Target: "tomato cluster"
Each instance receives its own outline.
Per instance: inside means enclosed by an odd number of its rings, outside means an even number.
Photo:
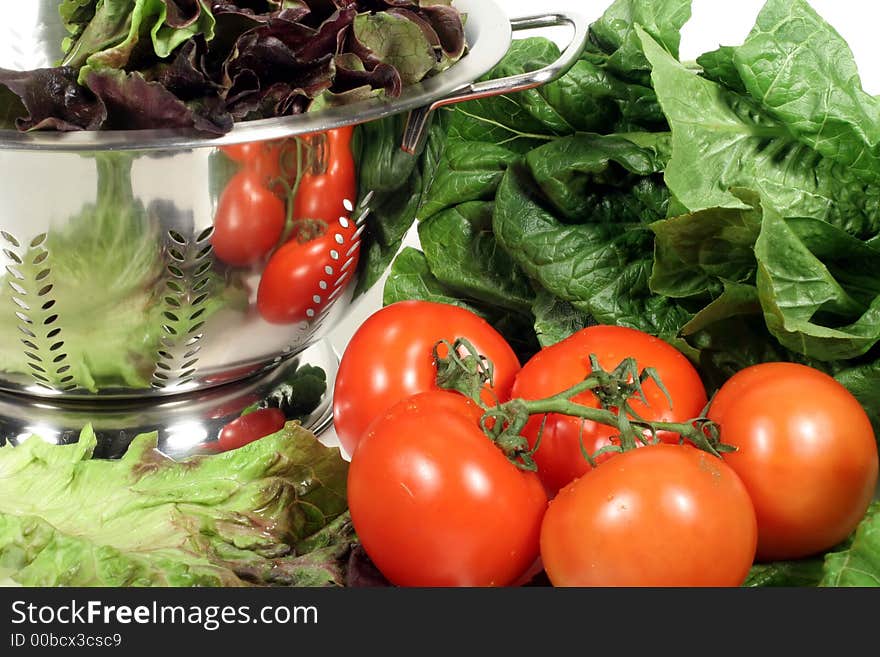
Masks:
[[[729,380],[707,408],[706,392],[693,365],[669,344],[633,329],[607,326],[590,327],[537,354],[521,368],[505,340],[487,323],[462,308],[422,301],[391,305],[371,316],[353,338],[343,356],[334,399],[337,431],[351,458],[348,492],[352,521],[367,554],[392,584],[418,586],[504,586],[514,584],[541,567],[555,586],[739,586],[756,559],[796,558],[827,550],[848,535],[866,511],[877,482],[877,449],[870,423],[856,400],[830,377],[803,366],[776,363],[754,366]],[[496,365],[493,381],[472,397],[437,388],[433,344],[464,337]],[[614,409],[595,388],[579,389],[569,400],[585,412],[577,415],[557,403],[561,393],[626,359],[634,359],[640,372],[652,372]],[[522,431],[537,468],[534,472],[513,460],[490,438],[504,408],[540,408],[543,399],[550,409],[530,416]],[[583,418],[597,407],[630,419],[612,426]],[[624,425],[640,438],[630,449],[621,449]],[[716,432],[708,450],[691,430]],[[590,457],[604,447],[602,459]]]
[[[351,149],[352,127],[345,127],[312,136],[305,140],[289,139],[241,144],[222,148],[224,154],[241,167],[229,181],[221,194],[215,216],[212,246],[217,259],[233,267],[250,267],[265,263],[257,291],[257,309],[263,319],[274,324],[290,324],[314,318],[328,303],[333,291],[349,282],[357,266],[358,254],[357,227],[351,216],[356,196],[355,165]]]

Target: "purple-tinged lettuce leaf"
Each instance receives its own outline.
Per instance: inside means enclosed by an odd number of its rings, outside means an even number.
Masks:
[[[22,131],[36,130],[49,128],[61,131],[92,130],[101,127],[106,117],[106,107],[89,90],[77,85],[77,70],[68,66],[23,72],[0,69],[0,87],[4,87],[20,99],[22,107],[17,107],[6,93],[5,110],[0,107],[0,113],[8,117],[18,109],[24,109],[26,113],[15,116],[15,125]]]
[[[198,108],[206,113],[197,113],[159,83],[147,81],[139,72],[129,73],[113,69],[91,70],[86,80],[87,86],[103,103],[107,110],[107,117],[103,127],[107,129],[126,130],[151,129],[185,129],[194,128],[219,134],[227,132],[232,126],[232,119],[220,108],[205,103]]]

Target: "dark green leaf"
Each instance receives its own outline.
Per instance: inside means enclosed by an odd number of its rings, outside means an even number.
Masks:
[[[769,331],[786,347],[812,358],[823,360],[849,359],[862,355],[880,339],[880,281],[864,274],[880,270],[880,253],[832,225],[812,219],[785,220],[765,206],[761,232],[755,248],[758,265],[757,284]],[[835,276],[840,271],[841,279]]]
[[[816,587],[822,578],[823,560],[820,556],[819,558],[761,564],[753,566],[743,586],[748,587]]]
[[[492,204],[483,202],[463,203],[442,212],[419,224],[420,243],[433,275],[446,286],[458,294],[507,311],[528,314],[532,302],[533,292],[526,277],[505,251],[500,248],[492,232]]]
[[[600,322],[626,325],[666,337],[675,336],[690,314],[669,299],[652,295],[648,287],[653,247],[653,234],[646,225],[638,223],[587,223],[567,226],[550,212],[527,170],[517,166],[506,173],[498,192],[494,217],[494,234],[526,273],[553,294]]]
[[[754,253],[754,246],[760,232],[762,212],[754,199],[755,206],[747,209],[719,208],[705,210],[655,222],[650,226],[655,234],[655,255],[650,287],[655,293],[674,298],[683,298],[717,293],[721,282],[753,283],[757,264]]]
[[[541,347],[550,346],[565,339],[580,330],[595,323],[588,315],[578,310],[568,302],[559,299],[551,293],[537,285],[532,311],[535,319],[535,331]]]

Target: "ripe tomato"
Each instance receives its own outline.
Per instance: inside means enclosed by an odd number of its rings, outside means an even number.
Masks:
[[[548,578],[556,586],[739,586],[745,580],[754,559],[757,536],[755,513],[744,484],[724,461],[688,445],[672,445],[660,443],[620,454],[562,489],[550,503],[541,530],[541,555]]]
[[[402,400],[379,419],[362,439],[350,465],[347,491],[353,525],[367,554],[390,582],[405,586],[509,586],[537,560],[540,525],[548,501],[537,477],[514,466],[479,429],[480,408],[461,394],[434,390]]]
[[[264,408],[244,415],[230,422],[222,429],[216,442],[206,444],[206,447],[214,451],[227,451],[239,448],[256,440],[280,431],[286,423],[286,419],[283,413],[277,408]]]
[[[643,388],[649,405],[635,399],[631,405],[643,418],[654,421],[682,421],[698,416],[707,403],[706,393],[696,370],[684,356],[666,342],[642,332],[630,328],[610,326],[594,326],[582,330],[566,339],[539,352],[518,373],[510,396],[528,399],[539,399],[564,391],[586,378],[591,371],[590,355],[595,354],[603,368],[612,369],[629,356],[635,358],[639,369],[650,367],[656,369],[673,402],[672,408],[659,387],[651,380]],[[547,417],[535,460],[542,480],[551,496],[568,483],[591,469],[581,452],[580,440],[589,454],[611,443],[611,439],[617,432],[614,428],[566,415],[551,414]],[[533,415],[523,432],[531,446],[535,445],[543,417]],[[592,407],[599,407],[599,400],[589,392],[576,396],[573,401]],[[678,435],[661,436],[662,440],[672,442],[678,440]]]
[[[344,216],[331,226],[323,229],[317,237],[307,234],[296,234],[271,256],[263,272],[258,286],[257,307],[262,318],[271,323],[286,324],[312,319],[330,303],[330,295],[350,281],[357,266],[358,252],[348,253],[357,243],[357,227]]]
[[[293,215],[295,219],[317,219],[332,225],[339,221],[339,217],[349,217],[354,208],[357,193],[356,170],[351,144],[354,128],[349,126],[328,131],[314,136],[307,141],[310,152],[307,158],[308,165],[303,172],[298,191],[294,200]]]
[[[398,401],[416,393],[437,389],[435,380],[437,372],[432,353],[434,345],[442,339],[453,341],[457,336],[469,339],[479,353],[491,360],[495,366],[493,391],[486,392],[485,401],[491,401],[493,393],[501,401],[507,401],[519,364],[517,357],[505,339],[485,321],[468,310],[452,305],[420,301],[405,301],[388,306],[371,315],[353,335],[342,357],[336,379],[333,401],[334,424],[339,440],[348,454],[353,454],[358,443],[370,423]]]
[[[284,203],[267,188],[257,174],[244,169],[235,175],[229,182],[221,195],[214,221],[214,232],[210,240],[217,258],[230,265],[237,266],[248,266],[260,261],[277,245],[284,227],[286,214]]]
[[[744,369],[729,379],[714,397],[708,417],[720,425],[722,441],[738,447],[738,452],[725,454],[724,459],[741,477],[753,500],[757,514],[759,534],[757,555],[760,560],[793,559],[816,553],[832,547],[851,533],[865,513],[875,492],[878,475],[878,452],[871,424],[860,404],[844,387],[829,376],[812,368],[793,363],[766,363]]]
[[[285,180],[289,182],[295,178],[295,157],[291,157],[291,153],[295,151],[295,142],[292,138],[266,141],[250,142],[221,147],[221,151],[230,159],[239,164],[246,170],[256,175],[264,186],[280,197],[284,196],[285,188],[281,181]]]
[[[327,306],[331,293],[351,281],[359,260],[358,229],[351,216],[357,193],[354,161],[351,149],[352,126],[313,135],[308,141],[308,165],[302,174],[296,195],[292,201],[295,227],[292,237],[271,258],[263,274],[258,288],[257,307],[262,317],[270,323],[285,324],[311,319]]]

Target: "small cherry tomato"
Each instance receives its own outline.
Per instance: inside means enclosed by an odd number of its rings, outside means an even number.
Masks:
[[[753,500],[758,518],[758,559],[763,560],[795,559],[823,551],[842,541],[854,530],[866,511],[875,493],[878,476],[878,453],[873,430],[865,411],[849,391],[831,377],[810,367],[792,363],[765,363],[741,370],[724,384],[713,399],[708,416],[720,426],[722,442],[735,446],[738,451],[725,454],[724,459],[741,477]]]
[[[265,408],[248,413],[232,421],[223,427],[216,442],[208,443],[205,446],[213,451],[227,451],[239,448],[263,437],[276,433],[284,427],[286,419],[283,413],[278,408]]]
[[[757,538],[755,513],[745,486],[733,470],[722,460],[690,446],[659,443],[619,454],[563,488],[549,505],[541,530],[541,558],[549,579],[556,586],[668,587],[673,586],[740,586],[753,564]]]
[[[257,174],[244,170],[232,177],[221,195],[214,221],[214,232],[210,240],[216,257],[229,265],[241,267],[255,264],[264,258],[277,244],[284,228],[286,215],[284,203],[266,187]]]
[[[631,400],[632,408],[646,420],[679,422],[699,416],[707,402],[706,393],[698,373],[685,356],[663,340],[630,328],[611,326],[595,326],[581,330],[563,341],[542,350],[526,363],[516,377],[511,396],[529,399],[540,399],[562,392],[586,378],[591,371],[590,355],[595,353],[602,368],[613,368],[629,357],[635,358],[639,371],[649,367],[655,369],[671,397],[672,406],[654,381],[647,381],[643,387],[647,405],[638,399]],[[582,449],[591,455],[611,443],[616,430],[608,426],[561,414],[551,414],[546,417],[533,415],[523,432],[532,447],[536,444],[539,431],[543,425],[540,444],[534,456],[540,476],[551,496],[568,483],[591,469]],[[575,397],[572,401],[597,408],[600,402],[593,393],[587,392]],[[661,440],[671,442],[678,441],[678,435],[660,435]]]
[[[435,390],[404,399],[382,416],[362,439],[350,465],[347,490],[353,525],[367,554],[390,582],[404,586],[506,586],[514,583],[537,560],[540,525],[548,501],[536,474],[517,469],[483,433],[478,425],[482,414],[478,406],[461,394]]]

